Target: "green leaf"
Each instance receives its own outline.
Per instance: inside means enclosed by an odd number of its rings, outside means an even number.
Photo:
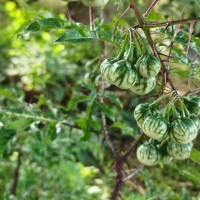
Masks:
[[[161,22],[165,21],[164,15],[162,13],[152,12],[149,14],[148,15],[146,18],[147,21],[152,21],[150,22],[154,21],[158,21]]]
[[[115,104],[121,108],[123,108],[123,105],[119,98],[117,97],[116,96],[114,93],[109,93],[108,97],[111,102]]]
[[[48,127],[47,131],[49,138],[51,141],[55,140],[57,136],[56,131],[56,123],[53,122],[49,124]]]
[[[115,128],[124,129],[126,127],[125,124],[119,122],[115,122],[109,127],[111,128]]]
[[[46,18],[42,19],[36,19],[32,21],[32,22],[27,25],[27,24],[22,27],[18,30],[19,34],[34,33],[40,31],[48,30],[52,29],[65,28],[70,28],[75,27],[75,23],[63,20],[64,19],[56,18]]]
[[[12,101],[13,101],[17,103],[18,101],[17,99],[16,101],[16,96],[13,95],[11,91],[12,90],[4,89],[0,89],[0,96],[3,96]]]
[[[68,30],[61,36],[55,41],[55,44],[59,43],[68,42],[76,43],[87,42],[92,40],[97,39],[97,38],[94,32],[89,30],[90,29],[87,29],[82,27],[80,28],[73,28]]]
[[[197,53],[200,53],[200,47],[197,43],[193,42],[190,43],[190,48]]]
[[[107,117],[112,121],[115,121],[115,117],[111,109],[107,104],[103,104],[98,102],[96,102],[98,106],[99,106],[101,110],[105,115]]]
[[[190,159],[195,162],[199,164],[200,164],[200,151],[194,148],[193,147],[190,157]]]
[[[72,108],[76,107],[78,103],[82,102],[86,102],[92,99],[91,98],[90,96],[74,96],[74,97],[69,100],[71,101],[69,101],[67,106],[67,110],[71,110]]]
[[[85,117],[84,117],[76,121],[76,123],[84,132],[84,134],[82,138],[81,139],[85,140],[90,138],[91,134],[89,131],[89,129],[88,124],[89,120],[87,116]]]
[[[0,132],[0,158],[2,158],[2,156],[7,145],[10,140],[16,135],[16,131],[12,129],[1,129]]]
[[[19,119],[13,121],[9,121],[7,124],[7,128],[8,127],[11,129],[15,129],[13,130],[20,131],[26,129],[32,122],[32,120],[23,118]]]
[[[199,185],[200,183],[200,174],[198,170],[193,167],[188,167],[190,168],[184,169],[183,168],[182,173],[184,177],[185,177],[194,183]]]
[[[81,138],[85,140],[90,138],[91,134],[89,131],[90,126],[91,124],[89,122],[91,118],[92,111],[93,105],[94,107],[95,97],[93,97],[92,101],[89,102],[86,113],[86,116],[78,120],[76,120],[76,124],[84,131],[84,136]]]

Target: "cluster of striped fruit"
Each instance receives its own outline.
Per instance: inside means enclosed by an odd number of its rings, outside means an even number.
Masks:
[[[156,76],[159,72],[161,68],[159,60],[153,55],[144,43],[141,38],[141,36],[136,35],[134,44],[130,35],[125,40],[123,46],[119,55],[115,58],[108,58],[103,61],[100,66],[100,71],[106,81],[122,89],[129,89],[133,92],[137,94],[142,95],[146,94],[152,91],[156,84]],[[127,43],[129,38],[129,43]]]
[[[166,96],[163,96],[151,104],[145,103],[137,106],[134,111],[134,116],[139,127],[141,128],[145,135],[149,137],[149,140],[139,146],[137,150],[137,157],[140,162],[144,164],[149,166],[157,164],[160,161],[166,162],[172,160],[172,159],[181,160],[188,158],[190,155],[193,145],[192,141],[197,137],[198,132],[200,129],[200,121],[198,117],[200,114],[200,97],[196,96],[183,97],[179,97],[176,101],[172,100],[165,107],[160,110],[158,108]]]

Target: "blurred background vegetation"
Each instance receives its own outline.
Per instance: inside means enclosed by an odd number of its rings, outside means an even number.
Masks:
[[[98,103],[93,103],[94,95],[98,88],[98,80],[94,81],[99,74],[99,58],[102,54],[102,46],[97,42],[75,44],[71,43],[53,44],[63,30],[41,32],[32,36],[28,34],[18,38],[16,32],[24,23],[38,17],[54,17],[67,18],[66,3],[58,0],[1,0],[0,7],[0,90],[1,114],[0,127],[0,153],[2,157],[0,163],[0,199],[27,200],[63,200],[104,200],[108,199],[113,188],[114,180],[113,161],[111,153],[107,144],[104,140],[101,130],[100,111]],[[151,168],[146,168],[131,181],[127,181],[121,192],[124,200],[149,200],[153,199],[168,200],[200,200],[200,153],[194,150],[192,159],[181,162],[176,162]],[[106,104],[101,109],[105,112],[113,142],[119,150],[125,150],[137,135],[139,131],[132,116],[132,112],[138,103],[147,100],[127,91],[118,90],[113,85],[107,92]],[[163,0],[158,3],[154,10],[154,14],[157,18],[159,12],[165,20],[172,19],[199,17],[200,1],[196,0]],[[105,22],[109,24],[107,29],[113,30],[117,19],[128,5],[128,1],[122,3],[118,11],[116,11],[118,1],[110,1],[104,9]],[[80,3],[74,2],[68,4],[72,19],[88,25],[88,8]],[[88,110],[88,105],[92,105],[90,125],[94,130],[85,135],[81,129],[82,121]],[[124,27],[136,24],[133,13],[129,11],[118,24]],[[174,78],[177,86],[181,91],[185,92],[187,81],[182,73]],[[137,167],[138,163],[134,155],[125,173],[129,174]],[[144,13],[152,1],[138,0],[141,9]],[[194,33],[196,37],[200,35],[200,23],[196,23]],[[196,149],[200,149],[199,137],[195,144]],[[100,16],[100,11],[95,9],[95,16]],[[58,122],[66,119],[66,126]],[[188,25],[182,27],[188,32]],[[108,55],[113,51],[110,46]]]

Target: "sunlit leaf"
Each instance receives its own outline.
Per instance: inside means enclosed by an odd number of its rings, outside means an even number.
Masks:
[[[45,18],[43,19],[36,19],[31,22],[28,24],[26,23],[23,28],[23,25],[20,29],[19,34],[34,33],[40,31],[48,30],[53,29],[58,29],[58,28],[62,29],[67,28],[71,28],[75,26],[75,23],[71,22],[58,18]]]
[[[76,43],[87,42],[92,40],[97,39],[97,38],[94,32],[89,30],[90,29],[80,28],[73,28],[68,30],[54,42],[56,43],[55,44],[59,43],[68,42]]]
[[[152,12],[149,14],[148,15],[146,18],[147,21],[155,22],[156,21],[160,21],[161,22],[166,21],[163,14],[161,13],[156,12]]]

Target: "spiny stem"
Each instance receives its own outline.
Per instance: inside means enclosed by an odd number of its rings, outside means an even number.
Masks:
[[[152,51],[153,51],[155,56],[159,59],[162,67],[163,73],[163,79],[164,85],[162,93],[163,91],[164,93],[164,89],[167,83],[168,82],[173,90],[175,90],[175,88],[171,80],[169,80],[168,73],[168,71],[165,66],[161,59],[160,54],[159,56],[158,51],[149,31],[150,30],[145,27],[145,25],[146,23],[142,16],[142,15],[139,10],[137,6],[137,4],[135,0],[129,0],[130,4],[134,11],[137,19],[138,19],[139,24],[141,29],[143,30],[148,42],[151,47]]]
[[[170,21],[155,23],[147,23],[142,26],[148,29],[152,28],[156,28],[165,26],[169,26],[167,27],[174,25],[189,23],[197,21],[200,21],[200,17],[195,18],[186,19],[174,20]],[[140,22],[139,25],[134,26],[133,28],[141,28]]]

